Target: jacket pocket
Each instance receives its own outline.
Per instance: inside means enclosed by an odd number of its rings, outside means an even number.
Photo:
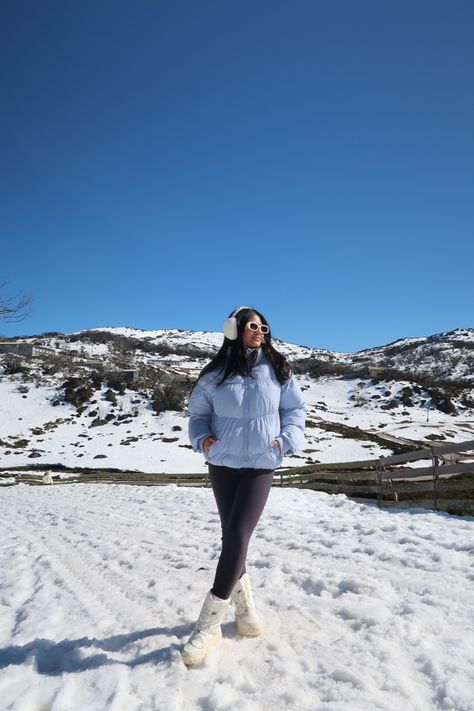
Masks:
[[[208,451],[207,455],[205,455],[207,462],[208,460],[210,463],[214,463],[213,462],[212,458],[217,450],[215,449],[220,443],[220,441],[211,444],[208,450]]]
[[[280,465],[283,459],[283,455],[281,454],[279,446],[274,446],[276,447],[269,446],[264,454],[268,458],[270,463],[272,467],[276,467]]]

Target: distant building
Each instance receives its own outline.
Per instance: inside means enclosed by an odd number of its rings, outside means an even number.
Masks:
[[[53,354],[57,352],[52,348],[30,342],[20,341],[0,341],[0,353],[13,353],[19,355],[30,357],[36,354]]]
[[[85,367],[93,369],[102,370],[105,366],[104,361],[102,360],[92,360],[88,359],[90,360],[83,360],[82,363]]]
[[[0,341],[0,353],[11,353],[24,356],[32,356],[34,347],[32,343],[19,341]]]
[[[128,383],[132,383],[135,381],[137,373],[136,369],[117,369],[112,370],[105,360],[94,360],[89,359],[81,361],[85,367],[101,371],[106,371],[107,376],[117,377],[124,382]]]

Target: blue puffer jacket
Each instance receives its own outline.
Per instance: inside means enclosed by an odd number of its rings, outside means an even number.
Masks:
[[[200,378],[190,397],[189,406],[189,436],[193,449],[202,453],[202,444],[208,436],[214,435],[219,441],[211,446],[206,457],[209,463],[235,468],[274,469],[280,465],[284,454],[293,453],[302,446],[304,439],[304,430],[306,409],[300,388],[293,374],[283,386],[278,382],[272,366],[261,349],[258,349],[257,358],[249,377],[237,376],[229,378],[221,385],[216,386],[223,374],[219,369]],[[276,438],[281,446],[272,447],[271,443]]]

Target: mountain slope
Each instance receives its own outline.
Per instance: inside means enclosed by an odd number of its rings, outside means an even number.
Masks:
[[[3,467],[32,463],[114,467],[151,472],[204,471],[204,458],[192,452],[187,437],[186,400],[200,370],[222,344],[222,333],[169,330],[146,331],[130,328],[104,328],[69,334],[52,333],[21,339],[34,348],[31,355],[0,354],[0,454]],[[474,329],[460,329],[424,338],[409,338],[355,353],[338,353],[276,341],[274,345],[292,361],[308,406],[307,440],[303,451],[284,459],[284,467],[319,461],[343,461],[376,457],[397,451],[396,438],[405,449],[433,441],[472,439],[473,435],[474,393]]]

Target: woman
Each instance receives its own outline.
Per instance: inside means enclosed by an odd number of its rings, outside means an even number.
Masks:
[[[222,525],[222,548],[212,588],[207,594],[196,625],[182,652],[183,662],[189,666],[204,661],[208,651],[222,638],[221,624],[231,600],[236,604],[236,626],[240,634],[250,636],[261,634],[262,628],[257,615],[245,563],[249,541],[266,503],[272,482],[274,469],[280,465],[284,454],[295,452],[303,443],[306,410],[300,388],[286,359],[271,345],[271,332],[267,321],[261,313],[249,307],[239,307],[224,323],[224,342],[214,359],[202,370],[189,402],[189,437],[194,451],[203,452],[207,459],[211,482]]]

